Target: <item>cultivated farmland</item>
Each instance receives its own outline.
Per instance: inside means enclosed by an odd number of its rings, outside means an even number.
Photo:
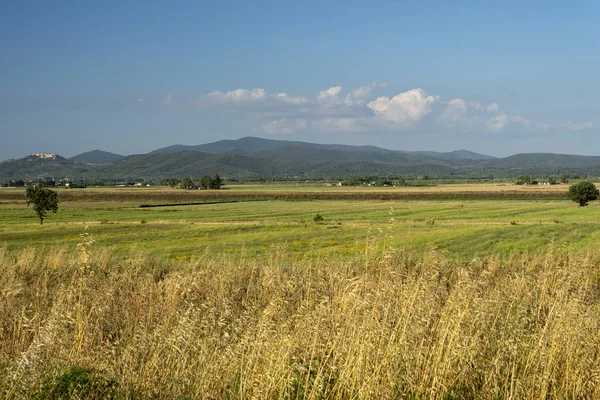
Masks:
[[[60,191],[60,211],[40,227],[32,210],[26,207],[22,190],[0,190],[0,247],[2,312],[0,318],[0,391],[5,398],[58,397],[113,398],[460,398],[599,397],[600,268],[600,205],[581,208],[564,197],[569,186],[525,187],[488,184],[413,188],[363,189],[246,185],[219,191],[191,191],[164,189],[93,189]]]

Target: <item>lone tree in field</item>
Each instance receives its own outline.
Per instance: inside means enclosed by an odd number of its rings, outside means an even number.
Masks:
[[[581,207],[583,207],[587,205],[589,201],[596,200],[600,193],[594,184],[590,182],[581,182],[573,185],[569,188],[568,197],[575,202],[578,202]]]
[[[58,204],[59,202],[57,193],[38,184],[27,186],[26,190],[27,202],[28,207],[33,202],[33,209],[38,215],[40,220],[40,224],[43,224],[43,221],[48,211],[51,211],[55,213],[58,211]]]

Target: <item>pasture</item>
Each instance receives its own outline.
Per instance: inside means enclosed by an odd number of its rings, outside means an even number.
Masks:
[[[243,251],[258,256],[268,255],[274,246],[301,257],[330,256],[353,256],[362,251],[368,241],[385,241],[388,247],[416,250],[438,249],[445,251],[450,258],[470,257],[538,250],[550,244],[574,250],[581,250],[597,243],[600,236],[600,208],[593,203],[588,208],[580,208],[560,196],[565,194],[552,187],[513,187],[521,195],[515,199],[494,198],[505,186],[496,185],[449,185],[450,187],[422,188],[423,192],[414,192],[415,188],[317,191],[314,187],[309,191],[284,191],[263,187],[262,191],[235,188],[228,191],[194,191],[155,189],[95,189],[60,191],[62,202],[58,214],[51,214],[45,226],[39,226],[32,211],[18,195],[18,190],[0,192],[0,244],[10,251],[32,246],[50,247],[76,244],[84,230],[94,236],[97,246],[109,247],[120,254],[134,249],[174,259],[188,258],[205,251],[221,254],[235,254]],[[313,218],[318,214],[324,218],[317,224]],[[454,193],[450,199],[440,198],[446,193]],[[539,197],[550,193],[549,199]]]
[[[593,398],[600,396],[600,252],[600,206],[593,202],[583,209],[564,197],[567,186],[509,188],[499,185],[466,185],[420,188],[301,188],[240,185],[220,192],[161,189],[93,189],[62,191],[60,209],[41,226],[18,189],[0,190],[0,302],[0,397],[7,398],[382,398]]]

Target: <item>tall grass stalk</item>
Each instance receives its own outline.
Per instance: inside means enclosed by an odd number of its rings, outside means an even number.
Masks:
[[[146,258],[143,254],[121,257],[85,244],[79,254],[58,247],[50,252],[31,248],[16,254],[0,249],[0,398],[176,398],[342,398],[599,398],[600,390],[600,253],[569,254],[551,250],[537,255],[500,256],[453,264],[434,250],[426,253],[369,251],[352,262],[293,258],[280,249],[267,259],[202,254],[189,262],[174,263]]]

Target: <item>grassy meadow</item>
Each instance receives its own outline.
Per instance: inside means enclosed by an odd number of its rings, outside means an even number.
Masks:
[[[234,187],[220,193],[163,189],[93,189],[62,191],[59,213],[50,214],[42,227],[24,200],[22,190],[0,190],[0,398],[594,398],[600,396],[600,204],[581,208],[563,197],[568,187],[528,188],[488,184],[425,188],[355,189],[302,187],[295,195],[293,187]],[[515,190],[518,196],[502,197]]]

